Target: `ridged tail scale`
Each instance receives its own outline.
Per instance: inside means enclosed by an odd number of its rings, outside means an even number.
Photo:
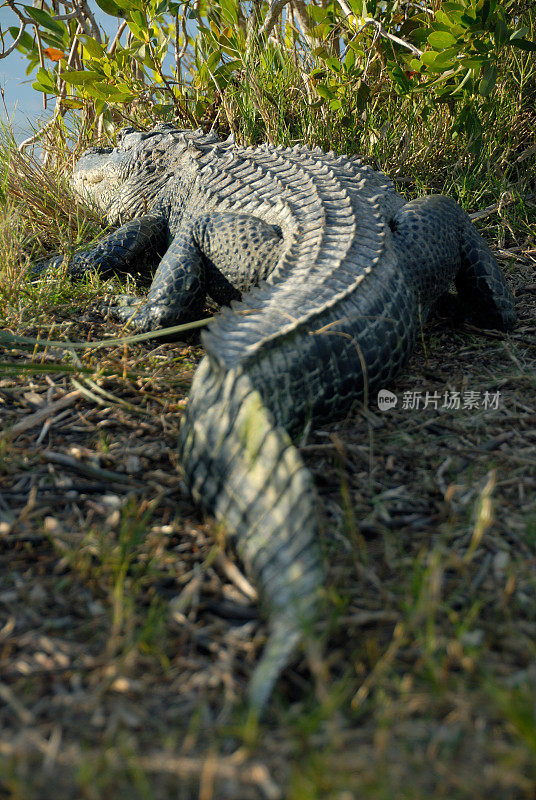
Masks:
[[[347,346],[355,328],[362,331],[365,322],[347,302],[381,259],[387,275],[395,260],[384,245],[384,224],[371,192],[383,189],[382,185],[361,179],[368,171],[345,159],[304,148],[283,149],[266,147],[228,150],[225,146],[199,153],[199,184],[206,193],[218,195],[219,208],[246,212],[282,226],[287,244],[278,266],[266,282],[245,295],[242,301],[222,310],[203,337],[207,353],[194,378],[180,437],[180,456],[194,496],[223,523],[236,542],[238,554],[256,578],[271,627],[270,637],[250,688],[250,703],[259,711],[266,702],[277,678],[316,616],[323,573],[319,551],[314,489],[311,477],[287,431],[295,432],[315,411],[317,379],[323,370],[332,368],[341,340],[329,335],[332,327],[342,337],[355,374],[367,371],[360,361],[359,347]],[[330,377],[332,397],[324,401],[337,412],[344,401],[343,384],[349,377],[335,370]],[[308,345],[327,326],[323,350]],[[292,348],[298,336],[305,346],[303,365],[299,363],[301,350]]]

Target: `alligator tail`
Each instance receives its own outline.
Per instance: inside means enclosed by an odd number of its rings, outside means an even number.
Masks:
[[[323,573],[318,544],[315,499],[311,475],[286,432],[278,427],[247,374],[240,369],[224,370],[206,355],[196,372],[180,434],[179,453],[193,497],[221,522],[234,542],[237,553],[259,588],[261,603],[269,620],[270,635],[249,687],[251,707],[258,712],[266,705],[276,680],[291,658],[299,642],[309,633],[318,611],[319,589],[323,582]]]

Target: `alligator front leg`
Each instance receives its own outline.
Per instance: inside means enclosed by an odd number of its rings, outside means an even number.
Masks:
[[[155,273],[147,299],[143,302],[133,297],[128,304],[111,310],[114,316],[138,330],[144,331],[153,330],[175,324],[189,322],[199,317],[202,311],[206,295],[205,269],[202,254],[190,231],[181,231],[173,239]]]
[[[52,268],[57,268],[66,264],[66,272],[73,277],[81,277],[96,268],[103,275],[131,273],[145,273],[156,264],[166,250],[168,233],[166,217],[157,214],[149,213],[130,221],[101,239],[94,247],[74,253],[70,260],[63,256],[57,256],[47,261],[38,263],[34,266],[33,273],[40,274]]]
[[[197,217],[191,227],[181,229],[172,241],[156,272],[146,301],[142,304],[136,299],[131,300],[128,305],[114,309],[114,315],[139,330],[153,330],[170,325],[185,323],[200,318],[207,293],[218,303],[228,303],[241,297],[241,293],[267,276],[278,261],[283,236],[278,228],[250,215],[227,212],[211,212]]]

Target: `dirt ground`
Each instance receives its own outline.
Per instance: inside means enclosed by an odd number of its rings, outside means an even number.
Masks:
[[[511,335],[453,327],[438,319],[428,325],[408,367],[390,388],[399,398],[395,408],[382,412],[372,397],[368,409],[352,408],[346,420],[312,432],[300,448],[318,486],[327,577],[325,618],[317,623],[321,670],[302,652],[281,679],[266,718],[257,730],[247,724],[244,704],[247,684],[267,634],[254,591],[220,531],[190,501],[175,453],[180,414],[201,348],[196,342],[136,345],[67,356],[69,348],[6,348],[0,377],[0,637],[0,798],[55,800],[62,798],[319,798],[534,798],[536,750],[536,251],[526,247],[503,258],[516,296],[519,324]],[[115,331],[94,309],[65,309],[54,338],[95,339]],[[34,325],[16,333],[34,336]]]

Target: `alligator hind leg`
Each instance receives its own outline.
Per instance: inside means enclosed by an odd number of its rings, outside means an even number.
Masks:
[[[507,285],[496,261],[488,246],[467,218],[467,223],[463,228],[461,234],[461,267],[455,279],[459,300],[467,321],[484,328],[495,328],[506,331],[515,327],[516,317],[513,295]]]
[[[449,296],[450,309],[456,306],[456,315],[481,327],[509,330],[515,325],[514,300],[497,263],[488,246],[473,226],[468,216],[456,202],[445,196],[433,195],[410,201],[397,211],[389,224],[393,233],[393,241],[399,262],[414,279],[419,296],[441,298],[445,309],[444,297],[453,281],[458,291],[457,297]],[[427,317],[430,307],[423,307],[423,320]]]
[[[207,272],[207,293],[218,303],[227,304],[254,285],[267,278],[278,262],[283,244],[281,230],[277,227],[249,214],[229,212],[212,212],[199,217],[194,224],[193,235],[205,257]]]

